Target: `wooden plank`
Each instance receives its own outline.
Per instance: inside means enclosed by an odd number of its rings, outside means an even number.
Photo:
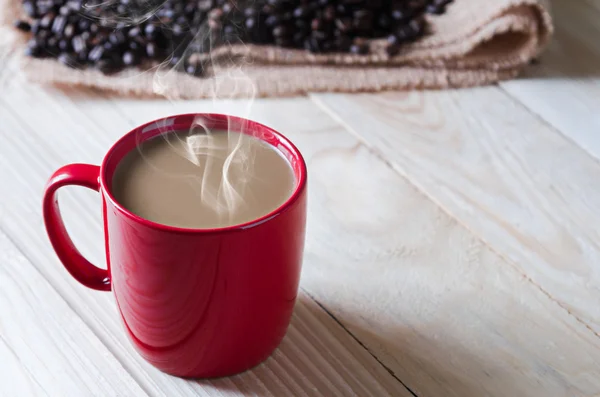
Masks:
[[[440,210],[325,115],[302,100],[260,101],[255,102],[249,116],[275,127],[293,139],[309,160],[310,182],[308,241],[301,285],[326,308],[400,379],[419,396],[588,396],[600,392],[600,343],[596,336],[530,283],[526,278]],[[211,111],[246,114],[246,102],[189,102],[170,105],[163,102],[118,101],[118,110],[132,125],[174,112]],[[294,343],[288,364],[307,366],[318,357],[319,347]],[[311,382],[327,396],[345,390],[332,384],[326,371],[322,376],[310,375]],[[313,326],[307,324],[297,335],[305,335]],[[108,109],[97,110],[99,117],[107,118]],[[323,349],[335,340],[330,338],[324,344]],[[347,362],[341,355],[334,359]]]
[[[0,395],[5,396],[131,396],[142,396],[147,395],[101,342],[68,305],[15,247],[4,233],[0,233],[0,327]]]
[[[0,224],[27,253],[31,260],[119,359],[127,369],[151,395],[179,396],[184,395],[288,395],[309,396],[330,395],[351,396],[375,395],[411,396],[404,387],[340,326],[302,292],[291,327],[280,349],[263,365],[239,376],[209,381],[188,381],[164,375],[147,364],[133,351],[122,330],[111,294],[88,291],[69,277],[55,258],[45,236],[40,218],[40,188],[52,170],[65,163],[80,161],[98,163],[107,148],[135,122],[126,115],[135,112],[134,101],[129,110],[127,101],[112,104],[101,96],[90,94],[86,98],[27,87],[20,87],[11,92],[11,100],[0,104],[8,110],[0,130],[3,146],[0,165],[5,172],[0,175],[0,184],[12,187],[0,198],[3,210],[0,217]],[[95,263],[103,263],[102,236],[98,196],[83,189],[68,189],[61,197],[66,222],[78,247]],[[314,112],[314,105],[305,99],[298,104],[301,114]],[[27,117],[27,106],[36,106],[36,117]],[[145,109],[145,120],[161,116]],[[296,131],[302,131],[293,120],[287,119]],[[263,110],[269,114],[277,110],[267,105]],[[312,126],[321,127],[318,119]],[[235,109],[243,113],[242,104]],[[178,106],[178,112],[189,111]],[[150,107],[159,102],[147,102]],[[162,102],[166,110],[169,103]]]
[[[600,3],[594,0],[580,1],[565,1],[555,0],[552,5],[556,29],[555,37],[548,50],[541,58],[541,63],[530,68],[524,78],[501,83],[502,88],[542,118],[600,160],[600,140],[597,135],[600,128],[600,56]]]
[[[433,92],[361,96],[323,95],[314,97],[358,136],[390,162],[397,171],[404,175],[420,189],[515,266],[541,290],[583,323],[599,333],[600,327],[600,269],[597,265],[600,261],[599,230],[597,226],[600,222],[600,192],[596,187],[600,171],[600,164],[565,137],[551,129],[500,90],[492,87],[463,91]]]

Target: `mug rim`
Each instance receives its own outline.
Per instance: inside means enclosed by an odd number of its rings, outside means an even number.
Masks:
[[[299,150],[292,141],[282,134],[274,129],[261,123],[246,118],[218,113],[184,113],[153,120],[134,128],[118,139],[110,148],[102,160],[99,179],[102,193],[121,214],[133,221],[148,227],[172,233],[195,234],[209,234],[238,231],[256,227],[275,218],[294,205],[304,192],[307,182],[307,166],[304,158]],[[249,123],[276,136],[279,140],[285,144],[292,155],[299,164],[299,175],[297,175],[296,187],[290,196],[278,207],[266,214],[256,219],[247,222],[216,228],[191,228],[172,226],[152,221],[135,214],[118,202],[108,187],[107,178],[108,164],[116,150],[134,135],[138,134],[154,124],[158,130],[162,126],[171,125],[168,120],[175,120],[179,118],[188,118],[207,117],[217,119],[222,121],[231,120],[243,123]],[[260,137],[256,137],[280,152],[280,150]],[[289,159],[285,158],[289,166],[294,168]],[[119,159],[118,164],[124,156]]]

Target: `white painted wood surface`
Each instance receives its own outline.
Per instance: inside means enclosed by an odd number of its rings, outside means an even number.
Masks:
[[[3,199],[3,204],[11,211],[4,211],[0,220],[0,225],[12,235],[19,247],[30,247],[32,263],[48,278],[81,316],[104,340],[114,354],[151,395],[212,395],[216,393],[235,395],[254,393],[261,395],[393,395],[406,396],[410,395],[400,383],[330,317],[302,293],[292,326],[278,353],[263,366],[240,376],[212,381],[190,382],[161,374],[143,361],[131,348],[123,332],[110,294],[94,292],[80,286],[70,278],[55,258],[45,236],[40,217],[41,188],[50,170],[68,162],[89,161],[97,163],[113,141],[128,130],[131,120],[122,117],[119,109],[102,98],[84,101],[75,106],[73,98],[57,92],[50,93],[38,89],[20,88],[12,93],[10,102],[3,102],[8,127],[0,132],[0,136],[5,145],[2,168],[7,171],[0,176],[0,183],[14,187]],[[99,198],[92,193],[79,188],[61,195],[67,226],[73,233],[73,240],[94,263],[102,263],[103,239],[100,225]],[[14,111],[34,102],[40,111],[39,118],[19,121]],[[230,113],[243,113],[244,103],[228,105]],[[301,112],[302,104],[316,110],[308,100],[289,104]],[[205,111],[210,110],[211,103],[195,103]],[[307,134],[320,127],[318,123],[305,125],[310,127]],[[132,104],[131,117],[135,117],[135,108]],[[178,108],[177,113],[187,112],[185,108]],[[27,152],[28,156],[10,155]],[[54,119],[60,119],[59,123],[48,123]],[[166,112],[173,113],[166,103]],[[265,111],[274,109],[267,105]]]
[[[0,233],[0,395],[9,397],[14,396],[145,396],[144,392],[132,377],[125,370],[96,335],[92,332],[13,244],[4,233]]]
[[[460,222],[479,236],[510,263],[532,280],[533,284],[596,333],[600,332],[600,245],[600,190],[596,188],[600,175],[600,163],[561,134],[550,128],[496,87],[472,89],[467,96],[462,92],[424,93],[350,96],[329,94],[315,96],[337,118],[370,146],[387,158],[395,169],[406,177]]]
[[[597,85],[600,57],[593,33],[600,29],[593,16],[600,8],[593,0],[556,3],[559,37],[540,65],[533,67],[528,78],[486,88],[458,91],[347,96],[330,94],[287,100],[173,102],[114,98],[97,92],[58,91],[29,85],[4,70],[0,78],[0,379],[0,396],[34,395],[207,396],[498,396],[588,397],[600,395],[600,192],[595,186],[600,178]],[[309,222],[300,296],[292,324],[282,346],[261,366],[233,378],[191,381],[164,375],[142,360],[133,350],[121,328],[111,294],[89,291],[71,279],[53,254],[42,226],[40,201],[44,182],[55,168],[70,162],[98,163],[111,144],[133,126],[171,113],[217,111],[250,117],[279,129],[296,142],[309,161]],[[60,192],[67,224],[83,254],[101,266],[103,257],[99,196],[81,188]]]

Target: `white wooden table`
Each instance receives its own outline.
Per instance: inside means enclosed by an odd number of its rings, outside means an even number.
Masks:
[[[102,93],[58,90],[29,85],[13,74],[3,76],[0,99],[0,395],[5,396],[396,396],[442,397],[499,396],[600,396],[600,4],[595,0],[554,1],[558,36],[540,64],[532,67],[524,78],[490,87],[457,91],[394,93],[371,95],[321,94],[305,98],[255,101],[248,115],[248,101],[195,101],[178,103],[114,98]],[[175,113],[217,111],[247,116],[279,129],[295,141],[308,159],[311,177],[308,234],[300,294],[291,328],[276,354],[258,368],[235,377],[206,381],[189,381],[167,376],[147,364],[133,351],[121,327],[113,298],[109,293],[93,292],[76,283],[58,262],[46,238],[40,213],[43,185],[53,169],[70,162],[98,163],[112,142],[131,128],[145,121]],[[99,197],[85,189],[72,189],[63,194],[67,225],[80,249],[97,264],[103,260]]]

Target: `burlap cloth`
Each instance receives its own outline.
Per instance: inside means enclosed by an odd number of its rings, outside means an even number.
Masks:
[[[207,78],[197,78],[162,68],[154,68],[147,70],[128,70],[112,76],[105,76],[94,70],[72,70],[51,59],[30,59],[20,55],[27,36],[16,34],[11,41],[14,56],[20,57],[20,68],[27,78],[33,82],[93,87],[124,95],[143,96],[164,96],[183,99],[214,97],[245,97],[252,95],[263,97],[286,96],[315,92],[359,92],[395,89],[463,87],[487,84],[515,77],[533,59],[542,51],[550,38],[553,28],[547,0],[455,0],[442,16],[428,16],[428,35],[418,42],[405,47],[400,54],[392,58],[385,54],[382,41],[372,41],[373,54],[365,56],[343,54],[327,55],[315,55],[302,51],[250,45],[219,49],[214,55],[215,60],[240,55],[244,61],[226,65],[217,63]],[[0,27],[10,30],[13,22],[21,13],[20,0],[0,0]]]

